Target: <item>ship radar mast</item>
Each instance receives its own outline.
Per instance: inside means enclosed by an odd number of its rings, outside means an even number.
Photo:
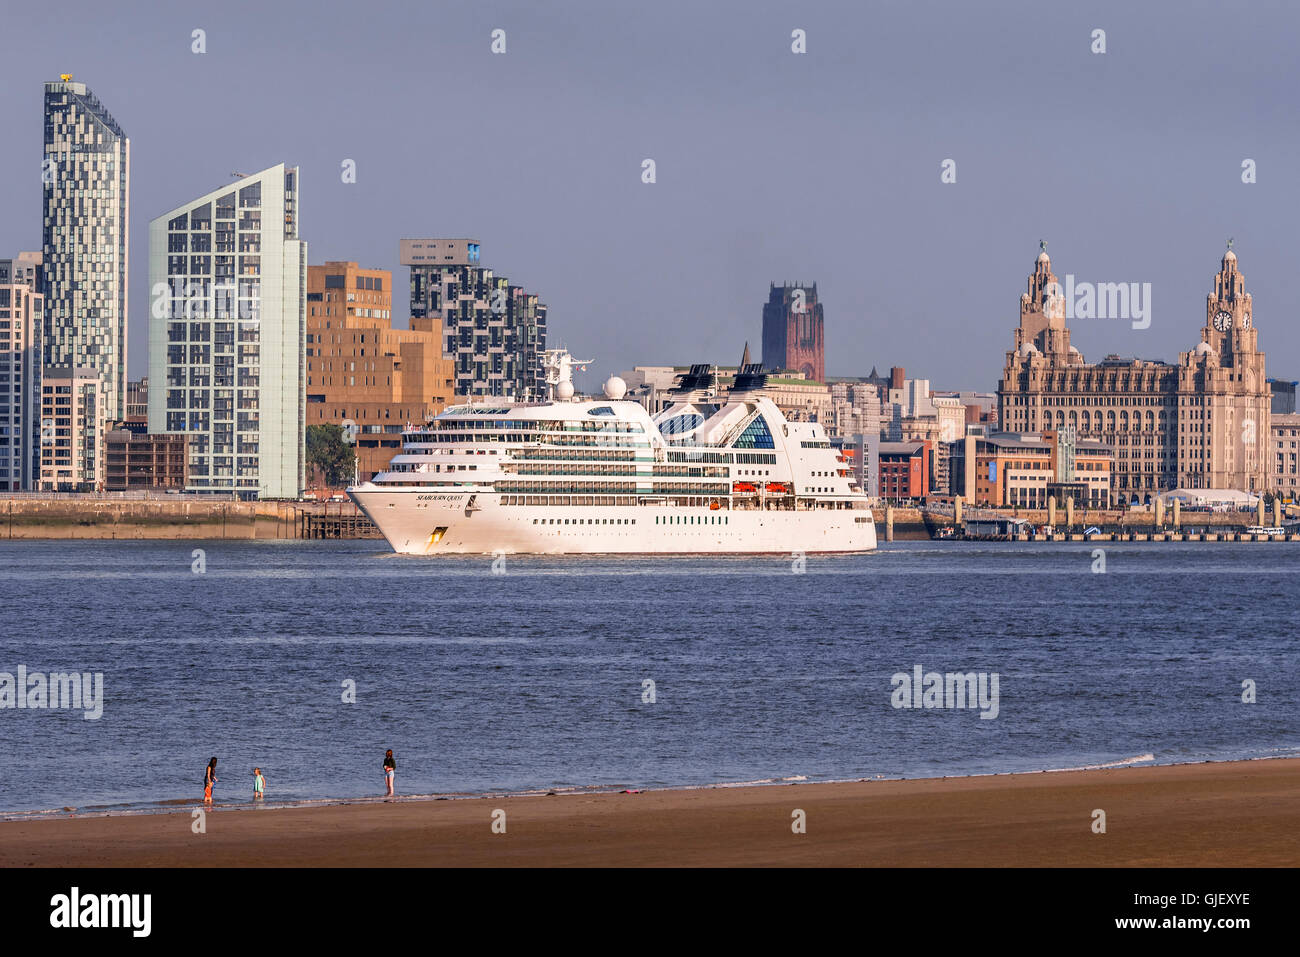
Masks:
[[[572,367],[577,364],[582,370],[594,360],[575,359],[565,348],[543,351],[542,362],[551,401],[567,401],[573,398],[574,390],[572,379]]]

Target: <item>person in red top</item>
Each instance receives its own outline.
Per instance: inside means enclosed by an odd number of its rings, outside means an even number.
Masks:
[[[210,807],[212,803],[212,797],[213,787],[218,780],[215,773],[215,769],[217,764],[217,758],[213,756],[205,770],[204,781],[204,803]]]

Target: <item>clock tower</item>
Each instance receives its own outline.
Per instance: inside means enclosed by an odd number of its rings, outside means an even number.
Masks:
[[[1189,427],[1180,435],[1179,466],[1180,484],[1196,488],[1233,489],[1260,494],[1268,487],[1266,450],[1270,434],[1270,390],[1266,379],[1264,354],[1258,350],[1257,331],[1253,324],[1252,297],[1246,290],[1230,240],[1207,300],[1205,323],[1201,331],[1201,343],[1191,352],[1180,355],[1179,419]]]
[[[1215,288],[1207,297],[1207,320],[1201,336],[1229,365],[1233,356],[1244,356],[1257,353],[1257,343],[1252,314],[1252,296],[1245,291],[1243,275],[1237,270],[1237,259],[1229,239],[1228,248],[1221,262],[1221,269],[1215,278]]]

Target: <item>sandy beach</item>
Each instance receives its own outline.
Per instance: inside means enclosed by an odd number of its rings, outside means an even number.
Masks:
[[[190,809],[175,813],[0,822],[0,866],[561,866],[1295,866],[1300,863],[1300,759],[1274,760],[937,779],[437,800],[211,811],[205,834],[193,834]],[[1106,811],[1106,834],[1093,831],[1093,810]],[[806,834],[792,831],[796,808],[806,814]],[[493,833],[493,814],[505,811],[505,833]]]

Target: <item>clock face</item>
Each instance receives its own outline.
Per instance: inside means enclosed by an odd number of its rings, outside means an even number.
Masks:
[[[1243,328],[1247,329],[1251,329],[1251,319],[1249,314],[1245,314],[1243,317]]]
[[[1215,314],[1213,321],[1214,328],[1220,331],[1227,331],[1231,324],[1232,318],[1231,313],[1221,310]]]

